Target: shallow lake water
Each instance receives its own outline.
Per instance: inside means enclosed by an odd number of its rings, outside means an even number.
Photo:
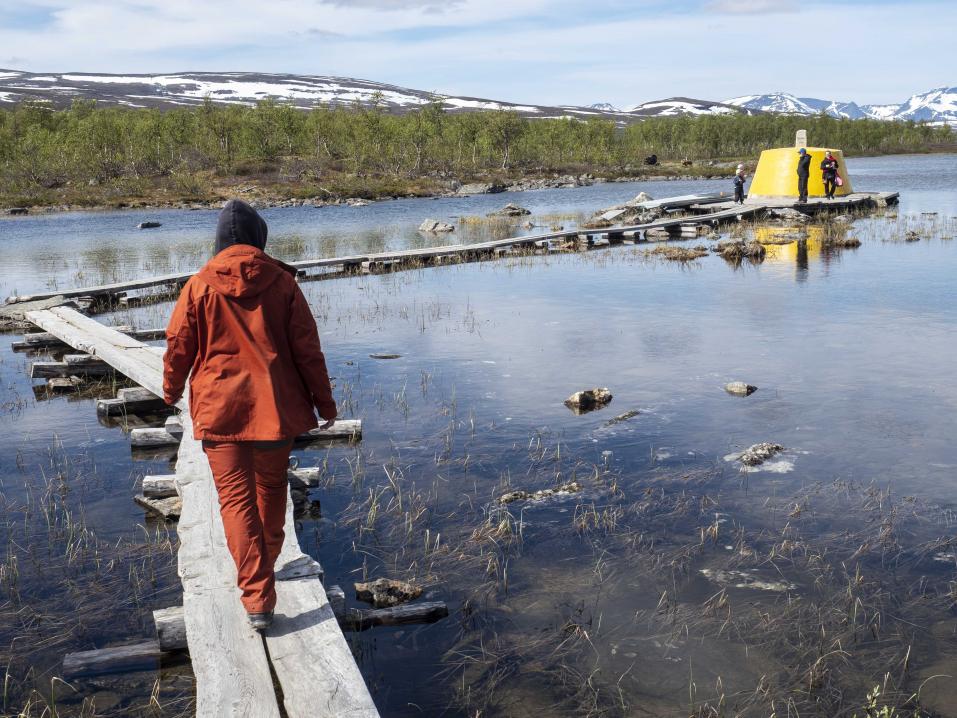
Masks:
[[[648,244],[568,255],[534,256],[302,284],[317,317],[342,414],[365,422],[361,445],[299,452],[300,464],[326,466],[320,517],[302,518],[300,541],[326,568],[327,583],[347,587],[363,576],[413,578],[452,609],[450,618],[430,626],[377,629],[349,637],[383,716],[566,716],[834,716],[861,713],[867,691],[880,684],[882,700],[902,702],[919,689],[923,715],[957,716],[953,679],[932,678],[957,672],[953,524],[957,498],[957,452],[952,439],[957,392],[950,380],[957,343],[954,277],[957,272],[957,157],[941,155],[850,160],[855,189],[901,191],[901,207],[853,223],[859,249],[826,248],[812,226],[806,243],[770,246],[764,263],[734,265],[712,255],[684,265],[648,257]],[[0,351],[6,441],[0,451],[0,545],[6,558],[0,578],[0,638],[12,680],[5,712],[21,710],[32,686],[73,716],[96,698],[98,715],[174,715],[189,710],[190,673],[183,664],[118,678],[52,684],[62,652],[150,637],[149,610],[178,602],[174,566],[175,530],[147,522],[130,500],[143,473],[167,473],[167,460],[132,458],[124,432],[97,422],[91,395],[50,397],[27,377],[30,357],[10,351],[11,334]],[[197,267],[207,255],[214,211],[50,215],[0,221],[0,286],[5,295]],[[570,226],[595,210],[649,191],[655,197],[726,189],[723,182],[661,182],[332,208],[265,210],[275,253],[287,259],[416,246],[428,240],[414,230],[422,219],[483,215],[511,201],[529,208],[536,224]],[[575,390],[608,386],[615,398],[601,411],[576,416],[561,403]],[[161,326],[171,309],[168,302],[100,317],[104,322]],[[748,472],[731,456],[765,440],[785,446],[783,454]],[[505,491],[548,489],[575,481],[580,491],[544,501],[497,502]],[[515,228],[461,224],[454,241],[474,241]],[[752,383],[759,391],[743,399],[722,390],[733,379]],[[132,230],[139,221],[163,221],[154,233]],[[902,241],[907,230],[920,231],[920,242]]]

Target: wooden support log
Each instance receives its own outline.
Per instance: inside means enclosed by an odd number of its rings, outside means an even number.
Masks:
[[[134,495],[133,501],[148,511],[166,520],[178,520],[182,512],[182,501],[180,497],[176,496],[164,498],[149,498],[144,495]]]
[[[182,606],[174,606],[169,608],[153,610],[153,617],[157,635],[158,643],[162,651],[178,651],[187,649],[187,641],[184,610]]]
[[[345,613],[345,604],[346,598],[343,590],[339,585],[334,585],[328,588],[326,593],[336,619],[340,619]]]
[[[293,488],[301,489],[318,486],[317,485],[324,472],[322,468],[318,467],[310,467],[308,468],[302,468],[290,469],[288,473],[288,477],[290,484]]]
[[[376,626],[390,626],[411,624],[434,623],[449,615],[448,606],[443,602],[427,602],[380,609],[346,609],[345,604],[345,594],[339,586],[331,586],[326,593],[334,615],[343,629],[358,631],[363,631]],[[163,653],[187,650],[187,640],[184,610],[181,605],[153,611],[153,617],[157,635],[156,646]]]
[[[35,332],[25,334],[22,342],[15,342],[11,345],[14,350],[35,350],[68,346],[54,335],[48,332]],[[137,330],[130,326],[116,326],[111,328],[126,334],[131,337],[143,341],[157,340],[165,337],[165,329],[158,328],[154,329]]]
[[[344,629],[356,631],[363,631],[376,626],[391,626],[418,623],[433,623],[449,615],[448,606],[443,602],[425,602],[416,604],[406,604],[394,607],[375,609],[347,609],[339,619],[340,626]]]
[[[115,399],[98,399],[96,403],[97,414],[105,416],[121,416],[129,414],[146,413],[168,410],[172,410],[165,403],[163,399],[149,391],[140,387],[119,389]]]
[[[67,678],[128,671],[154,669],[163,654],[158,640],[152,640],[141,643],[67,654],[63,661],[63,677]]]
[[[163,428],[140,428],[131,430],[130,437],[132,448],[138,448],[172,446],[179,444],[182,436],[182,427],[176,417],[170,417]],[[297,437],[294,441],[298,444],[335,440],[346,441],[359,441],[362,435],[361,420],[337,420],[331,429],[322,430],[318,427]]]
[[[144,497],[151,499],[160,499],[173,497],[178,495],[176,488],[174,475],[160,475],[158,476],[144,476],[142,482],[142,492]]]
[[[63,361],[57,362],[51,361],[35,362],[31,363],[31,378],[46,378],[80,376],[107,376],[113,373],[113,369],[103,361],[88,355],[66,355]]]
[[[62,392],[75,391],[78,387],[82,386],[84,382],[82,378],[75,376],[63,377],[51,378],[47,380],[47,389],[52,392]]]

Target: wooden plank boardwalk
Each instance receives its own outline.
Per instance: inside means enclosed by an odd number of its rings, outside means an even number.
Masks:
[[[338,269],[343,271],[376,264],[385,265],[392,263],[429,262],[452,256],[464,257],[492,256],[497,249],[528,246],[558,240],[573,240],[582,235],[591,237],[636,235],[651,230],[667,230],[700,225],[713,226],[754,217],[770,209],[789,207],[808,213],[851,209],[880,201],[891,202],[896,200],[898,193],[858,193],[836,200],[815,199],[803,204],[789,199],[748,201],[742,205],[717,201],[716,197],[703,195],[696,204],[691,196],[673,197],[674,208],[666,199],[646,203],[657,208],[700,210],[700,214],[664,218],[643,224],[594,229],[581,228],[546,232],[478,243],[452,245],[296,261],[289,264],[304,272],[311,269]],[[150,288],[159,288],[174,292],[195,273],[190,271],[87,287],[55,290],[27,295],[10,296],[7,300],[8,304],[48,299],[59,295],[66,298],[95,297],[116,299],[127,293]]]
[[[239,599],[234,565],[228,553],[211,473],[200,443],[194,439],[185,397],[179,404],[183,429],[176,466],[175,487],[184,504],[179,524],[178,572],[183,585],[183,602],[188,646],[196,681],[196,715],[258,718],[314,716],[325,718],[373,718],[379,715],[336,619],[324,589],[319,564],[301,551],[296,536],[291,498],[287,502],[285,541],[276,567],[278,599],[275,622],[263,637],[250,627]],[[96,356],[150,392],[162,396],[162,350],[115,331],[71,309],[60,307],[27,313],[29,320],[75,349]],[[278,682],[282,706],[273,681],[273,672]]]

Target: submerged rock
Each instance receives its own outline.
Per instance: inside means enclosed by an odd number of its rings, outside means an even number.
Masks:
[[[605,426],[612,426],[626,421],[640,414],[640,410],[630,410],[621,414],[606,422]]]
[[[530,215],[531,214],[530,210],[519,206],[512,203],[508,203],[502,208],[488,214],[487,216],[492,217],[499,216],[510,217]]]
[[[391,360],[401,358],[402,355],[398,354],[390,353],[376,353],[368,355],[370,358],[380,360]]]
[[[782,208],[774,208],[769,210],[770,217],[790,221],[804,223],[810,221],[811,217],[793,208],[786,207]]]
[[[744,382],[736,381],[735,382],[731,382],[725,385],[725,391],[730,394],[741,396],[748,396],[756,391],[757,387]]]
[[[746,589],[754,589],[775,592],[784,592],[794,590],[798,587],[795,584],[780,580],[766,580],[751,572],[734,570],[723,570],[706,568],[699,570],[701,574],[710,581],[722,586]]]
[[[608,388],[595,388],[577,392],[572,395],[564,402],[566,406],[577,414],[581,414],[602,408],[611,402],[613,396]]]
[[[355,582],[356,599],[370,603],[376,608],[391,607],[418,598],[422,593],[422,588],[408,582],[383,578],[370,582]]]
[[[527,500],[536,501],[558,496],[566,496],[577,493],[582,492],[582,486],[577,482],[573,481],[562,485],[553,489],[545,489],[533,492],[529,492],[522,490],[511,491],[499,497],[498,502],[503,505],[518,501]]]
[[[769,442],[763,442],[758,444],[753,445],[739,455],[738,460],[743,464],[747,466],[756,466],[763,463],[785,449],[782,445]]]
[[[162,226],[160,222],[154,221],[145,221],[137,224],[137,229],[148,229],[157,228]]]
[[[453,232],[455,228],[452,224],[434,219],[425,219],[418,228],[420,232],[438,233],[449,232]]]

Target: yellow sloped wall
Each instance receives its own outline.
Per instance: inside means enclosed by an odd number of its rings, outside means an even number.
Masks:
[[[798,180],[796,172],[799,157],[798,148],[789,147],[766,150],[761,153],[755,174],[748,190],[748,198],[765,197],[798,197],[797,184]],[[807,151],[811,156],[811,160],[808,190],[808,197],[824,197],[824,187],[820,165],[824,159],[827,148],[807,147]],[[835,196],[847,195],[853,192],[842,151],[831,149],[839,165],[838,172],[843,181],[843,186],[837,187]]]

